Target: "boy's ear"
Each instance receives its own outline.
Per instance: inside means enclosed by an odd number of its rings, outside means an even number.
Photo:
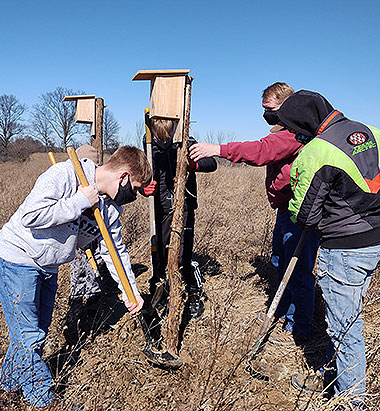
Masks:
[[[126,171],[122,172],[119,179],[121,183],[122,182],[124,178],[128,175],[130,174]]]

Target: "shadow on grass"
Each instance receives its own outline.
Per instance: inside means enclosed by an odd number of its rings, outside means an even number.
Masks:
[[[56,392],[62,395],[65,391],[70,371],[80,363],[81,352],[86,342],[95,340],[98,335],[106,333],[115,328],[116,324],[124,315],[127,311],[124,303],[119,298],[120,291],[116,283],[112,278],[104,263],[99,268],[101,280],[100,283],[102,292],[94,296],[87,299],[77,299],[69,302],[69,309],[66,316],[63,331],[65,342],[61,349],[51,355],[47,361],[52,373],[56,378],[57,384]],[[138,275],[147,270],[147,266],[139,265],[137,266]]]
[[[147,308],[142,312],[149,327],[150,333],[157,349],[161,349],[162,336],[161,331],[163,323],[166,321],[168,313],[168,301],[169,291],[167,282],[163,284],[164,290],[161,299],[159,300],[155,309],[150,308],[153,295],[147,294],[143,296],[145,302],[143,306]],[[193,253],[192,261],[197,261],[203,280],[207,276],[214,276],[221,273],[221,264],[207,255]],[[189,302],[186,291],[182,295],[183,300],[186,300],[183,309],[179,331],[178,351],[180,351],[185,330],[191,320],[191,317],[189,307]],[[204,291],[201,292],[201,304],[205,304],[207,297]]]
[[[266,255],[256,255],[250,262],[251,266],[255,269],[253,272],[246,275],[241,279],[245,281],[253,277],[258,277],[258,281],[257,284],[263,287],[264,290],[268,297],[266,304],[268,308],[278,288],[277,275],[276,269],[274,267],[271,262],[271,257]]]
[[[302,347],[307,365],[317,371],[323,364],[326,354],[329,341],[329,338],[326,332],[326,324],[324,318],[324,303],[320,289],[316,284],[315,299],[315,305],[312,323],[312,330],[309,340],[305,343],[296,343]],[[271,262],[271,257],[266,255],[257,255],[250,263],[255,270],[242,278],[243,282],[244,281],[257,276],[259,277],[258,284],[262,286],[268,298],[265,303],[266,309],[266,313],[271,303],[278,288],[277,272]]]

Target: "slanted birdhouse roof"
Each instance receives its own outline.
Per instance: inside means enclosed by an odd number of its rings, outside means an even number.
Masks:
[[[133,76],[132,81],[137,80],[151,80],[158,76],[168,75],[175,76],[187,75],[190,71],[190,69],[168,69],[164,70],[140,70]]]
[[[81,99],[90,99],[95,98],[95,95],[74,95],[72,96],[65,96],[63,100],[64,101],[75,101]]]

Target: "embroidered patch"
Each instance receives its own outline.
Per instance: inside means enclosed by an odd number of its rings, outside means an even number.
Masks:
[[[353,155],[355,155],[359,153],[364,152],[370,149],[376,148],[377,147],[375,142],[371,141],[369,141],[362,144],[358,145],[353,148],[352,156]]]
[[[366,133],[360,132],[356,132],[351,134],[347,137],[347,142],[352,145],[356,146],[360,145],[364,143],[368,140],[368,136]]]

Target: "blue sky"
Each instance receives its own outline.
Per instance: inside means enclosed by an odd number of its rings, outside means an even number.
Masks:
[[[1,0],[1,21],[0,94],[12,94],[30,107],[38,101],[38,96],[59,86],[71,88],[102,97],[121,125],[121,138],[128,133],[135,135],[135,121],[142,119],[144,108],[149,105],[149,81],[132,82],[131,78],[138,69],[190,68],[193,77],[192,108],[193,131],[201,141],[208,131],[235,133],[237,141],[254,140],[266,135],[269,128],[262,117],[261,93],[266,86],[276,81],[285,81],[297,89],[309,89],[320,92],[338,109],[351,118],[380,128],[380,4],[377,0],[315,1],[309,0],[297,1],[223,1],[192,0],[186,1],[75,0],[55,1]]]

